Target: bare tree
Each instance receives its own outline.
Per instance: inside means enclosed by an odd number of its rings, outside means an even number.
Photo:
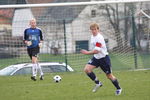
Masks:
[[[105,10],[106,10],[108,18],[109,18],[110,23],[113,27],[115,32],[115,35],[117,43],[117,47],[123,47],[123,42],[120,31],[120,21],[119,17],[118,4],[116,4],[116,8],[115,8],[110,5],[106,4]],[[112,12],[112,16],[111,13],[110,12]]]

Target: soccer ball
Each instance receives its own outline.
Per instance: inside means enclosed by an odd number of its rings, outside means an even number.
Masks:
[[[61,77],[58,75],[56,75],[52,78],[55,80],[53,81],[57,83],[61,81]]]

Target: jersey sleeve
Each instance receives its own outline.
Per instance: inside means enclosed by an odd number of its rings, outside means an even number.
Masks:
[[[96,50],[101,51],[103,42],[101,39],[100,37],[99,40],[98,38],[95,44],[94,50]]]
[[[24,41],[27,40],[28,40],[27,32],[27,28],[24,32]]]
[[[94,49],[95,50],[101,51],[101,45],[102,47],[101,43],[97,42]]]
[[[43,40],[43,34],[41,30],[40,31],[40,40],[44,41]]]

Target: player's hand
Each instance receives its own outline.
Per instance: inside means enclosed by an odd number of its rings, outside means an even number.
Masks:
[[[42,47],[42,43],[40,43],[38,44],[41,49]]]
[[[82,54],[88,54],[88,51],[83,49],[80,51]]]
[[[27,41],[26,44],[27,46],[31,46],[32,44],[32,42],[31,41]]]

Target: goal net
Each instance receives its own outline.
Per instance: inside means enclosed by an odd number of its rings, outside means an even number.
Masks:
[[[39,58],[41,62],[65,62],[75,69],[77,71],[82,71],[83,67],[88,61],[91,57],[91,55],[87,56],[80,54],[80,49],[84,49],[91,50],[90,39],[91,34],[89,30],[89,25],[94,22],[98,23],[100,27],[100,30],[105,39],[106,44],[111,58],[113,69],[118,70],[125,70],[139,68],[149,68],[150,52],[150,26],[149,17],[150,13],[149,0],[108,0],[98,1],[83,0],[84,2],[77,2],[63,3],[63,0],[61,2],[57,2],[38,4],[30,4],[30,2],[25,2],[28,4],[12,5],[1,5],[0,8],[0,64],[1,62],[0,68],[6,67],[8,65],[19,63],[27,62],[31,62],[27,54],[26,46],[23,42],[23,36],[25,28],[29,27],[29,20],[32,18],[36,18],[37,22],[37,26],[42,29],[44,38],[43,46],[40,50]]]

